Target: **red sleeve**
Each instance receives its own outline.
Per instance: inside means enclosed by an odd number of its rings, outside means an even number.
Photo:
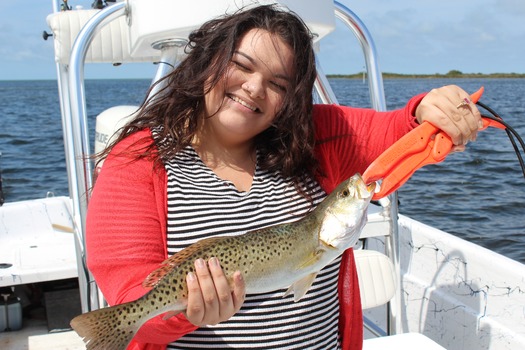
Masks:
[[[416,107],[425,95],[421,94],[411,99],[404,109],[386,112],[379,112],[369,109],[354,108],[335,105],[315,105],[313,116],[316,129],[317,155],[321,170],[320,179],[321,185],[332,190],[342,181],[358,172],[363,173],[369,164],[373,162],[380,154],[401,137],[417,125],[414,115]]]
[[[320,164],[320,171],[317,178],[326,193],[332,192],[339,183],[358,172],[363,173],[368,165],[393,143],[417,125],[414,115],[415,110],[424,95],[419,95],[410,100],[405,108],[390,112],[376,112],[372,110],[351,108],[333,105],[315,105],[314,110],[314,120],[316,128],[316,154]],[[361,350],[363,345],[363,320],[358,278],[354,258],[353,249],[349,249],[343,254],[339,273],[338,292],[340,305],[339,326],[339,333],[341,337],[341,349],[346,350]]]
[[[152,162],[146,159],[134,160],[125,155],[133,145],[153,142],[149,130],[132,135],[116,146],[107,158],[97,179],[89,204],[86,226],[86,246],[88,267],[109,304],[113,305],[137,299],[147,292],[141,285],[148,274],[157,268],[167,258],[166,239],[166,172],[162,169],[155,169]],[[167,344],[196,328],[181,315],[166,321],[156,317],[141,327],[134,340],[143,343]]]

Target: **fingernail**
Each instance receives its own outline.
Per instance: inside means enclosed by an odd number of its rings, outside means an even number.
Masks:
[[[211,266],[218,267],[220,266],[219,260],[215,257],[213,257],[209,259],[209,263]]]
[[[206,265],[203,259],[197,259],[195,262],[196,267],[201,268],[205,268],[206,266]]]
[[[482,129],[483,127],[483,122],[484,121],[480,120],[478,122],[478,129]]]
[[[194,281],[196,280],[196,276],[193,272],[189,272],[187,275],[188,280],[190,281]]]

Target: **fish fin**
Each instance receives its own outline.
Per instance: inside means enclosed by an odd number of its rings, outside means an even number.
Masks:
[[[86,344],[86,349],[90,350],[99,349],[125,349],[143,322],[139,317],[128,317],[128,322],[123,322],[123,315],[129,315],[129,310],[136,304],[133,302],[100,309],[76,316],[70,323],[72,327],[83,340]]]
[[[177,311],[172,311],[166,312],[162,318],[164,320],[168,320],[168,319],[177,315],[182,312],[179,310]]]
[[[161,267],[151,272],[146,278],[143,282],[142,285],[144,288],[151,289],[155,287],[162,278],[163,277],[171,271],[176,265],[174,265],[170,263],[166,260],[166,261],[162,263]]]
[[[187,306],[187,300],[183,300],[172,305],[170,310],[164,313],[162,317],[163,320],[168,320],[168,319],[177,315],[186,310]]]
[[[312,273],[297,281],[291,285],[285,293],[284,296],[285,296],[289,295],[293,290],[294,296],[294,302],[296,302],[300,300],[307,292],[310,288],[314,281],[317,275],[317,271],[316,273]]]
[[[222,237],[210,237],[197,242],[184,249],[173,255],[162,263],[159,268],[151,272],[142,283],[142,286],[149,289],[154,288],[163,277],[184,261],[189,258],[198,251],[207,246],[215,244],[217,241],[222,239]]]

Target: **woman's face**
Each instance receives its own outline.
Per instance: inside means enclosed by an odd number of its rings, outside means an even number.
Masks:
[[[269,127],[282,106],[285,95],[290,86],[294,72],[293,67],[293,53],[290,47],[277,36],[273,36],[267,31],[259,29],[251,29],[240,40],[229,67],[225,74],[205,97],[205,107],[208,118],[205,118],[204,127],[207,136],[215,137],[222,143],[241,143],[250,142],[255,136]]]

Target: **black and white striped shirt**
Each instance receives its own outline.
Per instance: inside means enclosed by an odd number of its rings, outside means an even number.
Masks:
[[[239,192],[232,183],[221,179],[203,163],[192,147],[187,147],[166,165],[168,180],[167,195],[168,199],[167,228],[168,255],[173,254],[203,238],[219,235],[239,235],[248,231],[285,222],[295,221],[306,214],[312,205],[297,192],[292,183],[278,174],[256,168],[252,186],[249,192]],[[168,349],[212,348],[217,349],[247,348],[268,349],[338,349],[338,326],[339,307],[337,289],[340,257],[319,272],[313,285],[304,297],[295,304],[293,294],[283,298],[284,290],[247,296],[241,310],[229,320],[214,326],[202,327],[168,345]],[[326,195],[319,185],[315,184],[313,194],[314,204],[319,203]]]

